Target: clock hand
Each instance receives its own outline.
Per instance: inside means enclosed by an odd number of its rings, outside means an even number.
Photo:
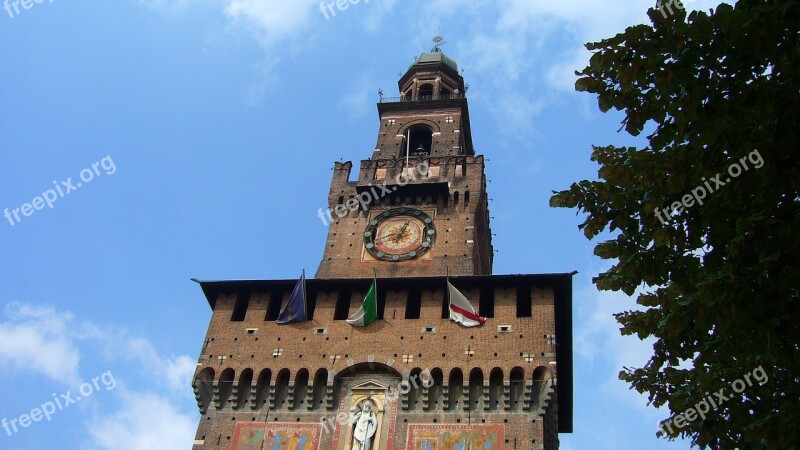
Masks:
[[[401,238],[405,230],[409,225],[411,221],[407,221],[400,230],[396,233],[392,233],[376,239],[377,240],[384,240],[392,238],[397,239]]]
[[[408,221],[401,227],[400,231],[397,234],[396,239],[400,239],[404,233],[404,232],[409,225],[410,221]]]

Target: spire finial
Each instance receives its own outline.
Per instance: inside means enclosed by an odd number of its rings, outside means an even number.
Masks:
[[[439,23],[437,34],[433,39],[433,41],[435,45],[432,51],[435,52],[439,52],[440,50],[440,46],[445,44],[446,42],[442,36],[441,35],[441,26]]]

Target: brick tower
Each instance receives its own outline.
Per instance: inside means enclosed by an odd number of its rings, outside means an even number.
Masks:
[[[275,323],[298,280],[270,280],[199,282],[213,313],[193,383],[201,418],[193,450],[301,449],[305,450],[504,449],[558,449],[558,433],[572,432],[572,274],[492,275],[492,250],[483,156],[476,155],[472,143],[466,87],[456,64],[437,47],[419,57],[398,82],[400,97],[382,98],[378,106],[380,125],[376,146],[369,159],[361,161],[357,181],[349,181],[352,162],[336,163],[329,196],[329,209],[318,214],[330,226],[325,249],[315,277],[306,282],[307,321],[288,324]],[[488,320],[481,326],[467,328],[450,320],[447,279]],[[359,308],[373,280],[377,273],[377,322],[357,328],[344,321]]]

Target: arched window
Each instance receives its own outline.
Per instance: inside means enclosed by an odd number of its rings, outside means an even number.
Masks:
[[[419,93],[418,100],[423,101],[432,100],[433,98],[434,86],[431,84],[424,84],[419,87]]]
[[[422,372],[420,368],[416,368],[411,371],[409,378],[408,406],[408,410],[412,411],[417,409],[419,404],[419,395],[422,389]]]
[[[292,408],[294,410],[301,409],[306,398],[308,389],[309,373],[307,369],[301,369],[296,375],[293,391],[294,394]]]
[[[523,402],[523,395],[525,386],[524,371],[521,367],[514,367],[510,374],[510,407],[511,411],[518,411]]]
[[[483,392],[483,374],[480,368],[476,368],[471,371],[469,379],[469,411],[476,411],[480,403]]]
[[[409,144],[408,148],[403,150],[407,150],[410,155],[415,155],[426,156],[431,154],[432,144],[432,130],[425,126],[417,126],[410,129]]]
[[[326,369],[319,369],[315,375],[313,383],[313,391],[311,408],[314,409],[323,408],[327,392],[328,372]]]
[[[440,98],[443,99],[450,99],[452,96],[451,91],[445,87],[441,87],[440,92]]]
[[[428,403],[425,411],[435,411],[440,409],[440,401],[443,383],[443,374],[441,369],[435,368],[428,374],[431,379],[425,380],[427,386],[429,384],[428,393]]]
[[[450,373],[448,385],[448,405],[446,405],[447,409],[454,412],[459,406],[463,390],[463,383],[464,379],[462,371],[455,367]]]
[[[547,368],[540,366],[534,370],[532,379],[533,383],[531,395],[532,396],[530,404],[531,406],[531,411],[538,411],[542,406],[543,401],[547,395],[546,390],[548,388],[546,380],[547,374]]]
[[[215,374],[214,368],[204,368],[198,375],[195,382],[195,391],[200,403],[201,412],[206,412],[213,398],[213,385]]]
[[[245,369],[240,375],[238,385],[238,392],[236,404],[235,409],[240,410],[244,409],[249,399],[252,387],[253,373],[252,369]]]
[[[489,404],[487,409],[490,411],[497,411],[502,401],[503,393],[503,371],[499,368],[495,368],[490,372],[489,395]]]
[[[276,379],[275,392],[275,403],[271,406],[275,409],[280,409],[284,407],[286,399],[288,395],[289,382],[290,376],[290,371],[284,367],[279,373]]]
[[[265,409],[266,404],[269,399],[271,379],[271,369],[265,369],[260,372],[256,387],[256,403],[251,408],[259,410]]]
[[[219,381],[219,397],[220,401],[219,405],[219,409],[224,409],[230,399],[232,393],[233,387],[233,383],[235,376],[235,372],[232,368],[228,368],[222,372]]]

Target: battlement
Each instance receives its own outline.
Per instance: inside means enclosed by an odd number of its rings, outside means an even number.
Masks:
[[[359,305],[372,279],[340,279],[306,280],[309,321],[285,325],[274,323],[282,306],[286,303],[297,280],[200,282],[214,315],[200,357],[194,386],[201,412],[262,411],[268,403],[272,412],[330,411],[340,402],[338,379],[358,367],[379,365],[401,382],[424,372],[432,376],[433,384],[402,396],[401,410],[420,413],[465,411],[544,413],[550,394],[542,394],[544,380],[552,379],[548,388],[554,392],[558,376],[565,382],[558,384],[558,430],[571,430],[572,399],[571,274],[453,277],[449,279],[488,320],[482,327],[465,328],[449,320],[444,277],[378,279],[378,321],[365,328],[352,327],[344,321]]]

